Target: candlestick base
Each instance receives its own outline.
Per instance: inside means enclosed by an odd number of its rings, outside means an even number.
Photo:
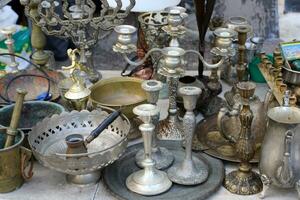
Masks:
[[[168,178],[166,173],[162,171],[155,169],[154,165],[148,169],[144,169],[136,172],[130,175],[126,180],[126,185],[128,189],[136,193],[144,195],[155,195],[160,194],[168,190],[172,185],[172,183]]]
[[[260,176],[256,173],[252,171],[247,172],[243,172],[239,170],[230,173],[226,175],[224,182],[224,187],[229,191],[232,193],[240,195],[251,195],[256,194],[261,192],[263,188],[263,185],[261,181]]]
[[[179,122],[178,117],[177,115],[173,116],[169,115],[167,118],[159,122],[158,129],[158,133],[157,137],[162,140],[183,140],[184,138],[183,130],[180,128],[181,122]]]
[[[208,170],[208,166],[201,160],[199,158],[193,157],[193,160],[185,160],[182,162],[174,164],[167,172],[169,178],[172,182],[183,185],[195,185],[200,184],[206,181],[208,177],[209,173]]]

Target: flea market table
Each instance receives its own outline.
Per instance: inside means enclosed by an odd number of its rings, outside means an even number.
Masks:
[[[66,183],[64,174],[51,170],[42,166],[36,162],[34,168],[34,175],[31,180],[27,182],[19,189],[10,193],[4,194],[0,194],[0,200],[72,200],[117,200],[105,187],[102,181],[95,185],[84,187],[80,187]],[[207,199],[210,200],[254,200],[259,199],[259,194],[248,196],[241,196],[232,194],[223,187],[221,186],[217,192]],[[268,190],[266,198],[264,199],[271,200],[292,200],[297,199],[297,194],[295,190],[280,190],[272,188]],[[268,89],[267,84],[257,84],[256,94],[263,100],[264,96]],[[161,110],[161,118],[165,118],[167,114],[168,100],[164,99],[159,101],[159,106]],[[119,71],[101,71],[103,78],[107,78],[121,75]],[[237,164],[226,162],[224,162],[225,168],[227,173],[237,168]],[[223,86],[223,91],[222,96],[224,92],[229,90],[230,86],[222,82]],[[130,142],[129,145],[141,142],[141,138],[137,140]],[[195,75],[198,72],[190,71],[186,73]],[[257,171],[257,165],[253,168]]]

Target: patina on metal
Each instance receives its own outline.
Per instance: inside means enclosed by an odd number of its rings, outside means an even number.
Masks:
[[[194,112],[194,110],[196,107],[197,100],[201,92],[200,88],[190,86],[186,86],[179,89],[179,92],[183,98],[185,108],[186,112],[183,118],[183,128],[184,130],[186,147],[185,148],[185,157],[182,162],[178,162],[169,168],[167,172],[169,177],[171,181],[178,184],[187,185],[193,185],[200,184],[206,181],[209,175],[208,166],[200,159],[192,158],[192,139],[194,134],[196,123],[196,118]]]
[[[78,52],[77,48],[73,50],[69,49],[68,50],[68,55],[71,61],[72,62],[70,66],[66,67],[61,67],[65,70],[69,70],[70,72],[70,78],[72,79],[73,83],[73,84],[64,95],[65,99],[69,101],[73,108],[79,111],[82,110],[86,109],[88,100],[91,93],[90,89],[88,89],[85,85],[84,80],[80,77],[79,73],[85,70],[85,69],[82,64],[77,61],[77,57],[76,55]]]
[[[92,1],[75,1],[74,5],[70,5],[67,0],[62,0],[60,4],[56,1],[52,1],[42,0],[37,3],[33,0],[21,0],[21,2],[25,7],[25,14],[32,20],[39,30],[39,28],[48,35],[54,35],[58,37],[71,39],[79,50],[80,54],[80,62],[86,69],[89,80],[94,83],[98,81],[101,77],[100,73],[95,70],[92,59],[92,48],[104,34],[102,30],[107,31],[113,29],[116,25],[120,25],[128,15],[135,4],[135,0],[130,0],[125,7],[125,11],[121,11],[122,7],[124,8],[122,0],[117,0],[113,1],[118,5],[114,8],[110,7],[110,4],[105,0],[101,1],[101,9],[97,14],[96,4]],[[58,10],[61,10],[62,14],[61,16]],[[57,9],[58,6],[62,9]]]
[[[131,127],[129,135],[129,139],[134,139],[141,136],[141,135],[138,129],[138,125],[140,124],[140,121],[136,119],[136,118],[132,111],[134,107],[145,102],[147,98],[146,93],[141,86],[143,80],[137,78],[129,77],[115,77],[113,78],[105,79],[101,80],[95,84],[90,88],[91,90],[90,100],[93,108],[101,107],[103,106],[112,108],[116,110],[122,107],[122,113],[128,117],[131,123]]]
[[[32,170],[33,166],[33,162],[31,161],[28,172],[25,172],[25,168],[29,165],[29,161],[31,157],[31,151],[21,146],[25,137],[23,131],[17,131],[17,132],[12,145],[6,148],[4,146],[6,136],[5,131],[6,133],[6,128],[0,128],[0,161],[1,159],[0,166],[0,193],[5,193],[10,192],[22,186],[25,180],[29,180],[33,175]]]
[[[299,171],[300,167],[299,162],[299,143],[300,139],[299,135],[300,113],[300,109],[296,107],[290,107],[289,102],[289,92],[287,91],[284,96],[282,106],[272,108],[268,112],[268,125],[267,132],[264,139],[261,153],[261,157],[259,165],[259,169],[261,174],[264,187],[261,197],[264,197],[272,194],[267,194],[268,188],[271,186],[275,186],[279,188],[294,188],[299,190],[300,176]]]
[[[223,137],[218,128],[218,122],[217,124],[218,117],[217,113],[205,119],[198,124],[197,124],[193,140],[192,149],[196,151],[202,151],[207,154],[222,160],[233,162],[240,162],[235,149],[235,144]],[[255,152],[255,156],[250,161],[250,163],[258,163],[260,155],[261,145],[261,141],[257,141],[257,138],[255,138],[256,143]],[[229,126],[233,124],[227,125]]]
[[[5,148],[9,147],[14,144],[15,138],[21,115],[23,104],[24,99],[26,94],[28,92],[22,89],[17,89],[17,98],[12,115],[10,122],[9,128],[7,130],[7,134],[6,141],[4,147]]]
[[[235,141],[237,155],[241,161],[238,170],[231,172],[225,176],[224,187],[232,193],[236,194],[245,195],[250,195],[258,193],[262,191],[263,187],[260,177],[257,173],[251,170],[251,165],[249,162],[254,156],[255,152],[254,139],[255,136],[251,132],[251,125],[253,118],[253,114],[249,104],[249,100],[254,94],[256,86],[253,82],[241,82],[236,85],[243,100],[243,106],[240,114],[241,126],[242,126],[240,134],[236,142]]]
[[[35,157],[42,165],[51,169],[67,174],[67,181],[79,185],[88,185],[97,183],[100,177],[100,170],[118,159],[124,152],[128,142],[127,138],[130,127],[129,120],[123,115],[119,117],[111,124],[95,139],[87,146],[87,153],[80,153],[68,154],[67,149],[68,147],[65,140],[66,137],[73,134],[79,134],[86,138],[109,114],[102,110],[94,110],[91,112],[84,110],[79,112],[78,111],[66,112],[59,115],[54,115],[50,118],[46,118],[37,124],[28,135],[29,143]]]
[[[152,123],[155,127],[154,133],[152,135],[152,144],[151,148],[152,154],[152,159],[154,160],[156,169],[164,169],[168,167],[173,163],[174,159],[174,157],[167,148],[158,146],[157,143],[157,138],[158,130],[157,126],[159,122],[160,114],[159,112],[157,115],[152,117]],[[142,88],[146,91],[147,95],[147,99],[148,103],[155,105],[157,105],[157,102],[159,97],[159,93],[162,88],[163,87],[162,82],[154,80],[147,80],[149,81],[144,81],[142,84]],[[142,163],[146,156],[143,149],[141,149],[136,155],[136,162],[138,166],[142,168]]]
[[[166,173],[155,168],[155,162],[152,158],[152,151],[151,147],[152,139],[154,133],[155,127],[152,123],[152,118],[158,115],[159,111],[156,105],[150,104],[143,104],[134,108],[133,111],[143,122],[139,127],[140,131],[142,132],[144,145],[145,158],[141,163],[144,169],[135,172],[129,175],[126,180],[126,185],[128,189],[136,193],[144,195],[155,195],[160,194],[168,190],[172,186],[172,182],[169,179]]]
[[[224,176],[224,169],[223,165],[221,161],[204,154],[200,153],[192,153],[193,159],[200,159],[207,164],[210,174],[208,178],[204,183],[196,185],[190,186],[175,184],[171,187],[171,189],[161,194],[153,196],[145,196],[132,192],[126,188],[126,178],[132,173],[139,169],[135,162],[135,154],[142,148],[144,144],[140,143],[128,147],[126,151],[122,157],[110,166],[104,169],[103,173],[103,177],[104,183],[109,192],[110,191],[112,195],[119,199],[126,200],[148,200],[152,199],[161,200],[180,200],[184,199],[191,200],[202,200],[206,199],[218,190],[222,183]],[[170,150],[174,156],[176,162],[182,162],[184,158],[185,153],[181,146],[181,142],[175,141],[159,140],[158,143],[159,146],[163,146]]]

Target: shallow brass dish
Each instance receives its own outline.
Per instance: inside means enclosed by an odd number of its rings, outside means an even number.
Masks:
[[[193,140],[193,150],[199,151],[200,150],[206,153],[207,154],[220,159],[232,162],[240,162],[237,157],[235,151],[235,145],[224,138],[218,130],[217,123],[217,115],[212,115],[212,116],[199,123],[196,128],[195,134]],[[258,163],[260,154],[261,141],[256,141],[256,152],[254,158],[249,162],[254,163]]]
[[[115,109],[122,108],[122,113],[128,117],[131,123],[132,128],[129,134],[129,138],[133,139],[139,136],[139,132],[136,128],[135,116],[132,111],[133,108],[138,105],[145,102],[147,98],[145,91],[142,89],[141,84],[143,80],[137,78],[127,77],[116,77],[112,78],[106,79],[101,80],[96,83],[90,88],[91,90],[90,100],[94,108],[103,106],[108,107]]]

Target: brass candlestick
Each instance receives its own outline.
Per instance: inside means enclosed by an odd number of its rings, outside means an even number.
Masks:
[[[153,116],[152,121],[155,127],[154,134],[152,134],[152,158],[155,162],[155,167],[158,169],[164,169],[168,167],[173,163],[174,157],[171,152],[167,149],[166,148],[157,146],[157,141],[156,143],[158,131],[157,126],[159,122],[160,115],[159,113],[155,116]],[[156,106],[158,99],[160,90],[162,89],[162,83],[159,81],[153,80],[143,81],[142,88],[145,90],[147,94],[147,102]],[[138,166],[143,167],[142,165],[143,161],[146,157],[145,153],[144,155],[144,150],[140,150],[136,155],[136,162]]]
[[[238,156],[241,161],[240,165],[238,170],[231,172],[226,175],[224,182],[224,187],[232,193],[236,194],[245,195],[250,195],[258,193],[263,189],[263,185],[258,174],[251,170],[251,165],[249,162],[254,156],[255,152],[254,137],[251,132],[251,125],[253,118],[253,114],[250,108],[249,101],[250,98],[253,97],[255,90],[255,84],[251,82],[240,82],[237,84],[237,88],[241,96],[243,101],[243,105],[242,109],[240,113],[240,119],[242,128],[238,139],[236,142],[236,151]]]
[[[156,195],[164,192],[168,190],[172,186],[172,182],[168,178],[166,173],[155,168],[155,162],[152,158],[152,153],[151,148],[152,144],[152,136],[156,126],[151,123],[153,117],[158,115],[159,111],[155,105],[149,104],[143,104],[134,108],[133,111],[143,122],[139,127],[140,131],[142,132],[144,144],[145,159],[141,162],[144,169],[133,173],[127,177],[126,181],[126,185],[128,189],[139,194],[146,195]]]
[[[238,80],[239,82],[244,80],[246,69],[245,56],[246,47],[245,44],[247,39],[247,35],[250,30],[251,30],[249,26],[240,26],[236,28],[236,30],[238,33],[238,59],[237,68],[236,66]]]
[[[38,8],[40,1],[39,1],[20,0],[20,2],[24,7],[25,5],[25,14],[32,19],[32,23],[31,42],[32,46],[35,50],[32,55],[32,58],[33,62],[39,65],[44,66],[46,65],[49,59],[49,54],[44,51],[44,47],[46,46],[46,38],[41,28],[37,25],[39,16],[38,12]]]

